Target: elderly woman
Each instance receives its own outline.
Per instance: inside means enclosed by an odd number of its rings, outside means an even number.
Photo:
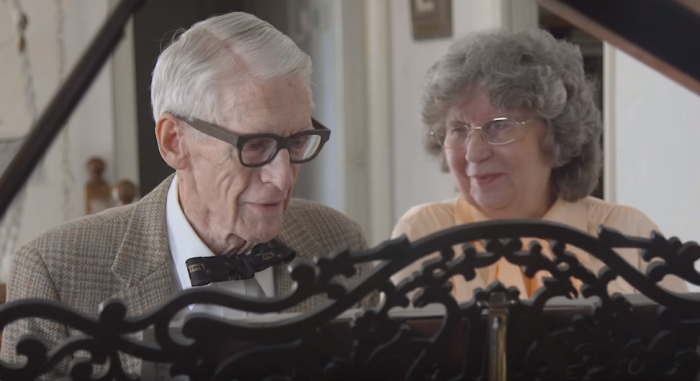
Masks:
[[[652,230],[658,230],[655,224],[641,212],[630,207],[615,205],[589,196],[597,184],[602,162],[600,113],[594,103],[592,88],[585,78],[581,53],[575,45],[556,40],[542,29],[516,33],[497,31],[475,34],[455,42],[448,51],[428,72],[422,106],[422,115],[426,130],[426,147],[428,152],[441,158],[444,169],[452,173],[461,194],[455,199],[412,207],[398,222],[392,235],[396,237],[405,234],[412,241],[449,227],[487,220],[526,218],[559,222],[594,235],[601,224],[619,230],[624,234],[648,237]],[[530,297],[541,284],[541,273],[532,279],[525,276],[522,269],[503,260],[479,272],[473,281],[467,282],[461,276],[452,279],[457,300],[470,300],[475,287],[484,287],[497,279],[507,286],[518,286],[522,297]],[[582,263],[596,273],[604,264],[594,256],[572,247],[567,247]],[[641,270],[647,266],[636,250],[618,251],[630,263]],[[675,291],[688,291],[685,282],[675,277],[666,277],[660,284]],[[634,289],[619,277],[610,284],[610,292],[635,293]],[[420,263],[415,263],[392,278],[396,282],[420,268]],[[476,250],[484,250],[477,242]]]

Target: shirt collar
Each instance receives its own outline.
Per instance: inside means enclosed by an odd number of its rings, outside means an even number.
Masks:
[[[176,175],[173,180],[168,191],[166,205],[166,220],[168,235],[168,241],[171,254],[180,284],[183,290],[191,288],[191,283],[186,266],[186,261],[191,258],[196,257],[207,257],[214,256],[214,253],[203,243],[186,218],[179,202],[179,194]]]
[[[559,197],[542,218],[542,220],[561,223],[578,229],[587,233],[587,221],[585,207],[582,202],[567,202]],[[466,201],[463,196],[459,196],[457,200],[455,211],[455,223],[458,225],[476,222],[488,221],[489,219]]]

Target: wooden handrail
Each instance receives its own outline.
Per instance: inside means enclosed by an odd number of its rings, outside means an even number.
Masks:
[[[690,10],[700,15],[700,0],[671,0],[679,3]]]
[[[700,41],[700,0],[536,0],[539,5],[599,39],[607,42],[642,62],[686,88],[700,95],[700,50],[696,49]]]

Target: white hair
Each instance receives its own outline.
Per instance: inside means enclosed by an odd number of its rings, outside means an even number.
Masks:
[[[312,70],[311,58],[305,53],[288,37],[266,22],[252,15],[241,12],[232,12],[196,23],[188,30],[174,37],[172,42],[160,55],[154,69],[151,84],[151,99],[154,121],[167,111],[185,117],[207,118],[213,122],[220,122],[221,115],[217,112],[222,84],[251,75],[257,78],[270,79],[292,75],[303,77],[311,93],[310,79]],[[241,76],[236,75],[236,68],[241,68]]]

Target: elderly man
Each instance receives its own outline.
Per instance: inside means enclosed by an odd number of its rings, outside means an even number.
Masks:
[[[9,300],[32,298],[55,300],[93,316],[97,315],[100,303],[110,298],[119,298],[126,304],[130,315],[145,314],[178,290],[192,287],[186,261],[191,258],[246,254],[256,245],[276,239],[292,249],[302,258],[324,255],[339,247],[364,248],[366,244],[361,228],[339,212],[311,202],[291,199],[300,164],[313,160],[329,137],[331,131],[312,123],[310,80],[312,65],[309,58],[287,37],[265,22],[245,13],[230,13],[197,23],[175,40],[160,56],[153,73],[151,92],[156,136],[161,157],[177,172],[136,204],[116,208],[64,224],[41,235],[20,249],[16,255],[9,285]],[[72,328],[36,319],[24,319],[5,327],[2,345],[2,358],[11,362],[20,361],[14,350],[20,335],[37,334],[53,346],[75,332]],[[210,286],[248,295],[271,295],[286,292],[292,282],[285,268],[271,267],[248,279],[224,281]],[[140,361],[125,357],[124,366],[129,373],[137,373]],[[212,308],[209,312],[220,316],[241,316],[241,312]],[[295,308],[300,311],[319,302],[321,297],[313,297]],[[66,374],[67,362],[58,365],[57,373]]]

